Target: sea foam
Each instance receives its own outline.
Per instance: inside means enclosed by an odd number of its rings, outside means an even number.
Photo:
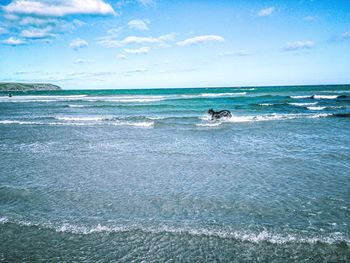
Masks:
[[[338,232],[330,233],[326,235],[320,235],[314,236],[311,234],[307,235],[300,233],[277,233],[270,232],[266,230],[258,231],[241,231],[228,228],[211,228],[184,226],[174,226],[163,224],[161,224],[146,226],[142,224],[135,223],[122,225],[104,225],[100,223],[88,226],[68,223],[56,224],[50,222],[42,223],[38,223],[20,220],[14,220],[10,221],[7,217],[0,217],[0,224],[15,224],[22,227],[38,227],[42,229],[49,229],[59,233],[66,233],[80,235],[103,234],[120,233],[140,231],[144,233],[157,234],[171,233],[177,235],[182,235],[210,237],[226,239],[232,239],[247,242],[256,243],[267,242],[278,245],[291,243],[308,244],[322,243],[329,244],[344,242],[349,245],[350,241],[343,233]]]
[[[316,99],[335,99],[339,97],[339,95],[314,95],[313,98]]]
[[[287,103],[290,105],[294,106],[305,107],[312,106],[318,104],[318,102],[314,102],[310,103]]]
[[[204,121],[208,121],[205,123],[201,123],[195,125],[197,126],[204,126],[213,127],[221,125],[223,123],[239,123],[254,122],[267,121],[286,120],[302,118],[319,118],[323,117],[332,116],[332,114],[271,114],[269,115],[245,116],[237,116],[233,115],[232,117],[228,118],[223,118],[219,120],[210,120],[209,116],[204,117],[200,118]]]
[[[323,106],[325,107],[320,106],[318,107],[313,107],[311,106],[306,108],[313,111],[323,110],[327,108],[328,107]]]

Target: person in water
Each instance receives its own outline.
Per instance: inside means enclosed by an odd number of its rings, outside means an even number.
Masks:
[[[8,97],[12,97],[12,94],[10,93],[9,92]]]
[[[209,108],[208,113],[211,117],[211,120],[215,120],[225,117],[223,118],[228,118],[232,117],[232,115],[230,111],[228,110],[214,111],[213,109],[210,109]]]

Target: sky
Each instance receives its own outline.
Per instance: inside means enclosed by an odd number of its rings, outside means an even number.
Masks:
[[[0,82],[40,82],[56,84],[65,89],[156,88],[255,86],[289,85],[346,84],[350,83],[350,0],[301,0],[285,1],[237,0],[47,0],[0,0]]]

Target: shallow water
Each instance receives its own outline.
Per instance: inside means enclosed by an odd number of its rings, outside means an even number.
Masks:
[[[350,262],[350,172],[350,86],[314,86],[309,87],[220,88],[212,89],[69,91],[16,93],[10,98],[0,93],[0,261],[122,261],[127,262],[158,261],[301,262]],[[212,122],[206,113],[209,108],[230,110],[234,117]]]

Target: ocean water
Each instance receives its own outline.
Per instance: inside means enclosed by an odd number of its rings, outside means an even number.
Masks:
[[[103,262],[350,262],[350,86],[323,86],[128,90],[92,90],[13,93],[10,99],[5,92],[0,94],[0,261]],[[206,113],[209,108],[231,110],[233,117],[212,122]]]

